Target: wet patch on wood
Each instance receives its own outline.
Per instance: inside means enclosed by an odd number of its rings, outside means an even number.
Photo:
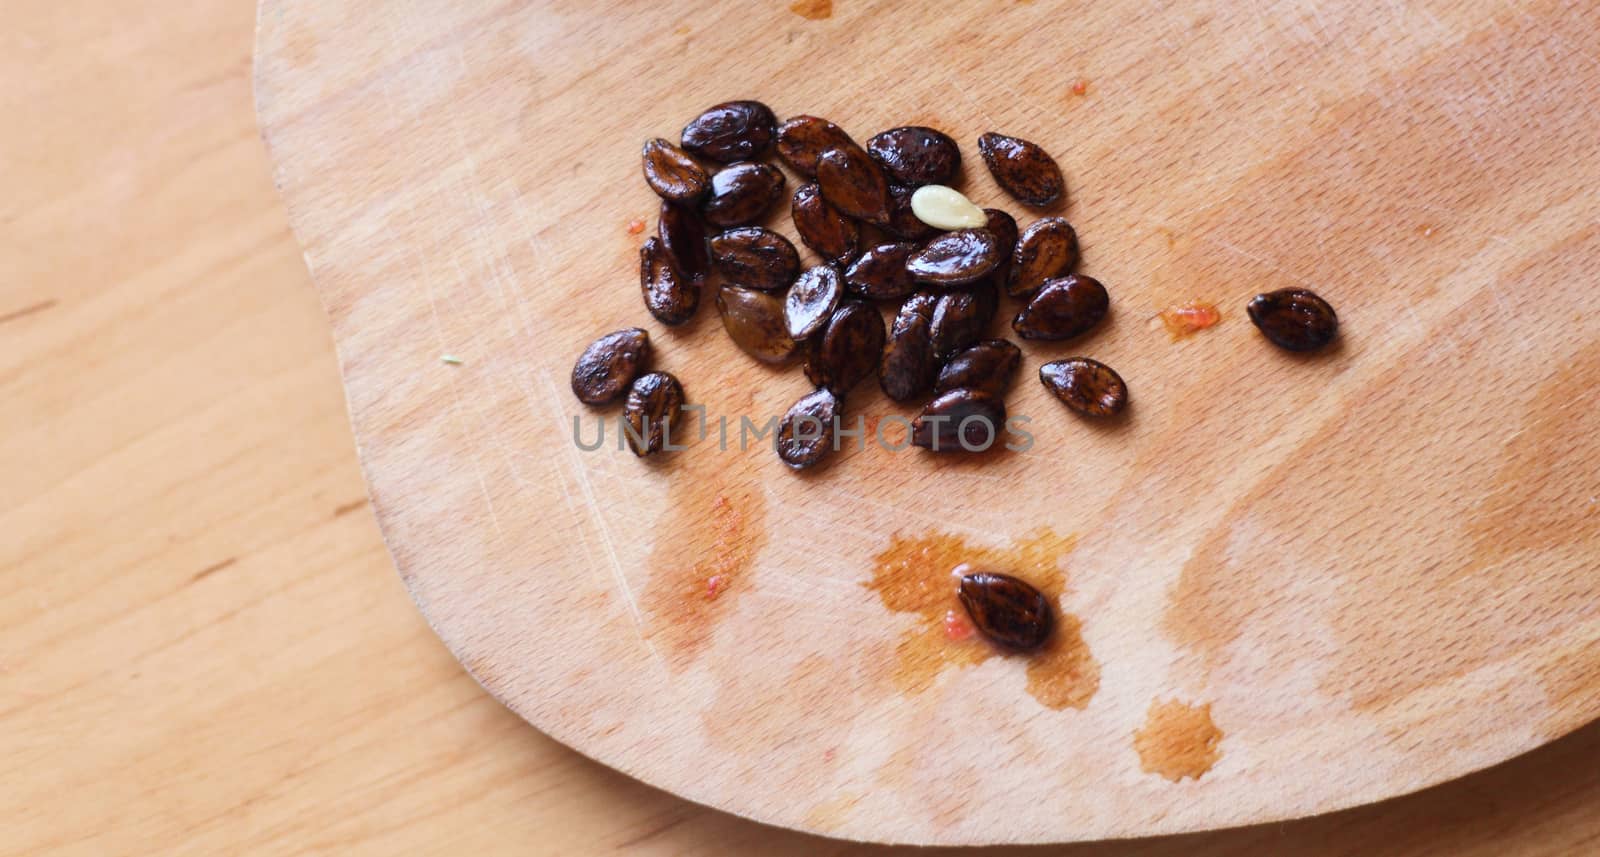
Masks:
[[[1075,538],[1040,529],[1004,549],[976,545],[959,536],[941,532],[909,537],[898,533],[874,559],[873,578],[867,585],[891,612],[915,614],[917,621],[903,632],[896,644],[895,685],[904,692],[919,693],[928,689],[945,669],[976,665],[1004,653],[977,635],[949,633],[951,611],[963,611],[956,598],[956,569],[996,571],[1021,577],[1049,596],[1058,613],[1056,633],[1044,649],[1032,655],[1011,656],[1026,661],[1026,689],[1041,704],[1053,709],[1084,708],[1099,687],[1100,668],[1083,638],[1079,618],[1060,612],[1059,602],[1066,580],[1059,561],[1074,549]]]
[[[1140,758],[1141,769],[1146,773],[1157,774],[1173,782],[1188,778],[1198,779],[1210,770],[1221,757],[1220,745],[1223,735],[1212,720],[1210,704],[1196,705],[1173,700],[1152,702],[1143,727],[1134,733],[1133,745]]]

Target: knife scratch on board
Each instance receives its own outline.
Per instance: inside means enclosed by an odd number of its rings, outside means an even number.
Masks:
[[[614,539],[599,507],[590,479],[574,447],[562,443],[566,458],[570,463],[583,497],[583,507],[593,521],[600,536],[608,558],[611,575],[630,612],[638,636],[659,666],[664,666],[664,662],[654,644],[644,632],[644,623],[637,600],[628,581],[617,551]],[[550,377],[549,368],[543,368],[539,374],[554,407],[559,407],[560,394]]]

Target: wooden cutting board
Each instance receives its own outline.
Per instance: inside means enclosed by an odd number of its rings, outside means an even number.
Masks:
[[[1288,818],[1410,791],[1496,762],[1572,730],[1600,712],[1600,15],[1591,4],[262,2],[256,96],[266,142],[312,275],[329,309],[365,472],[395,564],[423,613],[482,685],[534,725],[603,762],[682,796],[776,824],[861,839],[939,843],[1062,841],[1188,830]],[[795,475],[767,447],[739,449],[738,421],[780,415],[809,386],[798,370],[763,368],[735,349],[708,306],[672,332],[651,321],[639,301],[634,219],[654,226],[655,200],[639,179],[638,148],[721,99],[754,98],[836,121],[860,139],[894,124],[932,124],[963,142],[964,187],[979,203],[1023,210],[1002,196],[975,156],[975,138],[993,129],[1039,141],[1062,162],[1082,269],[1109,286],[1114,311],[1082,341],[1028,347],[1011,413],[1028,417],[1031,449],[968,458],[850,449],[817,473]],[[708,438],[658,462],[615,450],[615,412],[579,407],[566,387],[575,354],[596,334],[638,324],[707,414]],[[1060,644],[1040,659],[995,656],[944,631],[952,566],[965,560],[1036,579],[1060,599]],[[1341,343],[1302,359],[1271,348],[1249,325],[1242,306],[1255,292],[1308,285],[1336,304]],[[1126,420],[1088,424],[1061,409],[1033,379],[1041,362],[1082,352],[1112,364],[1128,379],[1134,403]],[[1154,316],[1169,303],[1209,299],[1224,308],[1219,325],[1179,342]],[[848,402],[897,441],[891,417],[913,415],[867,385]],[[579,449],[611,418],[608,445]]]

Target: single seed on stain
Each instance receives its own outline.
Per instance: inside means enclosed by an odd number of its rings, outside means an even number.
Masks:
[[[944,185],[926,185],[916,189],[911,196],[912,211],[919,220],[938,229],[951,230],[985,227],[989,218],[983,210],[958,191]]]
[[[978,572],[962,576],[958,586],[958,597],[977,630],[994,643],[1008,649],[1021,652],[1036,651],[1047,642],[1054,627],[1054,614],[1048,598],[1034,586],[1016,577],[992,572]]]

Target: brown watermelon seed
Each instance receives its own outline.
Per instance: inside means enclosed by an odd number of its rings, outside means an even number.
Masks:
[[[996,181],[1007,193],[1026,204],[1038,207],[1048,206],[1057,202],[1064,194],[1065,182],[1059,166],[1042,148],[1032,142],[995,133],[986,133],[979,138],[978,144],[982,157]]]
[[[776,133],[776,119],[769,107],[757,101],[743,100],[727,102],[713,106],[695,118],[682,130],[681,139],[683,148],[696,155],[722,163],[728,163],[760,157],[768,150]]]
[[[1035,651],[1047,644],[1054,627],[1054,613],[1048,598],[1034,586],[1014,576],[990,572],[977,572],[962,575],[958,588],[958,597],[977,630],[997,645],[1019,652]]]
[[[599,405],[614,401],[627,391],[641,368],[649,362],[652,352],[648,333],[640,328],[628,328],[609,333],[593,341],[578,358],[571,373],[571,388],[578,399],[587,404]]]

